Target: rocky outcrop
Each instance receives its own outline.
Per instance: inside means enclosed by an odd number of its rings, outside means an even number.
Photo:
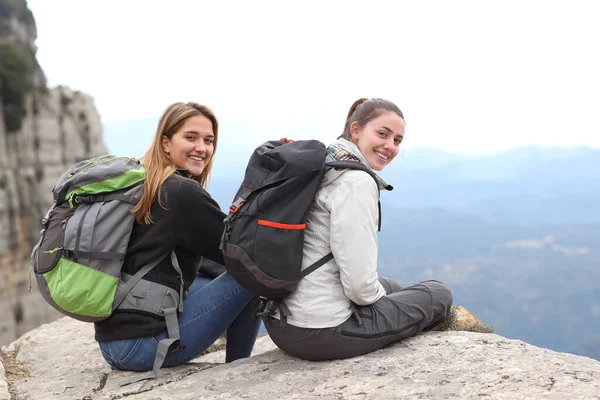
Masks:
[[[32,13],[27,6],[26,1],[20,0],[2,0],[0,3],[0,36],[17,42],[22,43],[32,49],[36,49],[35,41],[37,37],[37,31]]]
[[[266,335],[259,339],[253,357],[225,365],[223,351],[202,356],[183,366],[163,369],[156,380],[120,388],[119,383],[139,375],[131,372],[112,371],[104,361],[93,338],[93,325],[63,318],[26,334],[2,351],[7,382],[4,397],[14,399],[78,399],[97,400],[121,399],[229,399],[234,398],[267,399],[277,398],[290,399],[326,398],[331,399],[425,399],[464,398],[533,399],[542,398],[565,399],[597,399],[600,395],[600,362],[587,358],[543,349],[497,335],[459,331],[429,332],[366,355],[350,359],[325,362],[308,362],[288,356],[275,347]],[[3,400],[2,385],[0,377],[0,399]]]
[[[28,271],[30,267],[29,262],[22,261],[0,269],[0,347],[13,341],[24,333],[29,331],[45,323],[53,321],[63,315],[46,303],[37,289],[36,283],[32,281],[32,290],[28,291],[29,283]]]
[[[8,134],[3,128],[4,124],[0,119],[0,234],[0,267],[28,257],[30,250],[38,237],[40,222],[52,201],[52,188],[60,175],[67,167],[80,160],[107,153],[102,138],[102,129],[99,115],[95,108],[91,97],[64,87],[59,87],[42,94],[38,93],[30,95],[27,100],[28,113],[23,120],[20,131]]]
[[[0,284],[0,310],[2,317],[0,324],[0,345],[15,339],[23,330],[23,326],[32,326],[31,322],[45,322],[56,317],[49,306],[43,305],[32,306],[38,296],[27,292],[29,267],[27,262],[31,249],[38,238],[41,219],[52,202],[52,188],[61,173],[70,165],[80,160],[107,153],[103,141],[100,117],[90,96],[64,87],[48,89],[43,71],[35,59],[35,42],[37,35],[34,19],[24,0],[0,0]]]

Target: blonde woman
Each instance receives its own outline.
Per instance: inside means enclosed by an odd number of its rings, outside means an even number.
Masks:
[[[226,362],[250,356],[258,331],[259,320],[254,319],[253,294],[243,288],[224,270],[222,254],[219,247],[225,215],[204,188],[209,178],[218,141],[218,122],[213,112],[206,106],[191,102],[171,104],[164,112],[159,121],[153,143],[142,159],[147,173],[142,199],[133,210],[136,214],[136,223],[133,229],[123,267],[123,272],[133,275],[147,263],[175,249],[187,293],[179,320],[180,341],[168,351],[163,366],[169,367],[185,363],[196,357],[216,340],[223,332],[227,331]],[[158,343],[168,336],[165,320],[139,311],[116,310],[110,318],[95,324],[95,336],[105,360],[115,369],[135,371],[152,370]],[[170,256],[166,257],[143,278],[179,290],[181,277],[172,266]],[[203,258],[214,267],[202,269],[197,275],[198,263]]]

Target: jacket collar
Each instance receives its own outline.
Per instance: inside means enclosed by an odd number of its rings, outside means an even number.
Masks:
[[[345,139],[341,138],[332,143],[336,145],[347,151],[359,159],[362,164],[366,166],[373,171],[372,167],[371,167],[358,147],[353,143]],[[389,191],[393,190],[393,186],[390,185],[380,177],[376,175],[380,190],[385,190]]]
[[[192,177],[187,170],[183,169],[177,169],[175,170],[175,174],[176,174],[183,177],[191,179]]]

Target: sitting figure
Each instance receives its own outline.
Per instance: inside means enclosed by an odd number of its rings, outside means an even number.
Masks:
[[[198,356],[225,332],[227,333],[226,362],[250,356],[258,332],[260,321],[254,318],[255,307],[254,294],[243,288],[224,270],[222,253],[219,249],[225,215],[205,189],[211,170],[218,137],[218,122],[212,111],[206,106],[191,102],[171,104],[164,112],[159,121],[153,143],[142,159],[146,173],[141,200],[133,209],[136,218],[122,268],[123,272],[133,275],[154,259],[166,255],[143,279],[178,290],[182,281],[186,293],[182,311],[178,317],[178,332],[180,339],[155,361],[160,342],[169,337],[168,326],[165,319],[139,311],[118,308],[109,318],[95,323],[95,336],[105,361],[115,369],[134,371],[157,371],[160,366],[170,367],[185,363]],[[175,259],[179,265],[181,275],[176,271]],[[167,256],[174,250],[175,257]]]
[[[302,279],[294,292],[282,301],[292,315],[286,318],[279,313],[264,317],[265,326],[274,343],[286,353],[306,360],[326,360],[348,358],[368,353],[432,328],[449,317],[452,303],[452,294],[444,284],[433,279],[404,288],[394,280],[378,277],[377,270],[378,243],[377,239],[379,190],[387,186],[379,177],[379,188],[375,180],[365,171],[346,169],[330,169],[325,175],[308,214],[304,240],[302,269],[308,267],[328,253],[334,254],[332,259]],[[327,148],[327,161],[344,160],[360,163],[379,172],[397,156],[405,131],[405,121],[401,109],[385,99],[358,99],[349,110],[343,134]]]

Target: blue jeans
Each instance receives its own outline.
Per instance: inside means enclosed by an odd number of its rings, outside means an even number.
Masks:
[[[253,293],[240,286],[231,275],[225,272],[213,280],[202,276],[197,276],[189,291],[184,303],[184,311],[178,315],[181,339],[178,346],[171,346],[162,367],[170,367],[186,363],[196,357],[205,350],[227,330],[226,353],[226,363],[240,358],[249,357],[255,342],[260,325],[260,319],[254,317],[258,304]],[[158,342],[168,337],[166,330],[159,335],[99,343],[102,355],[111,367],[121,370],[138,371],[152,370]]]

